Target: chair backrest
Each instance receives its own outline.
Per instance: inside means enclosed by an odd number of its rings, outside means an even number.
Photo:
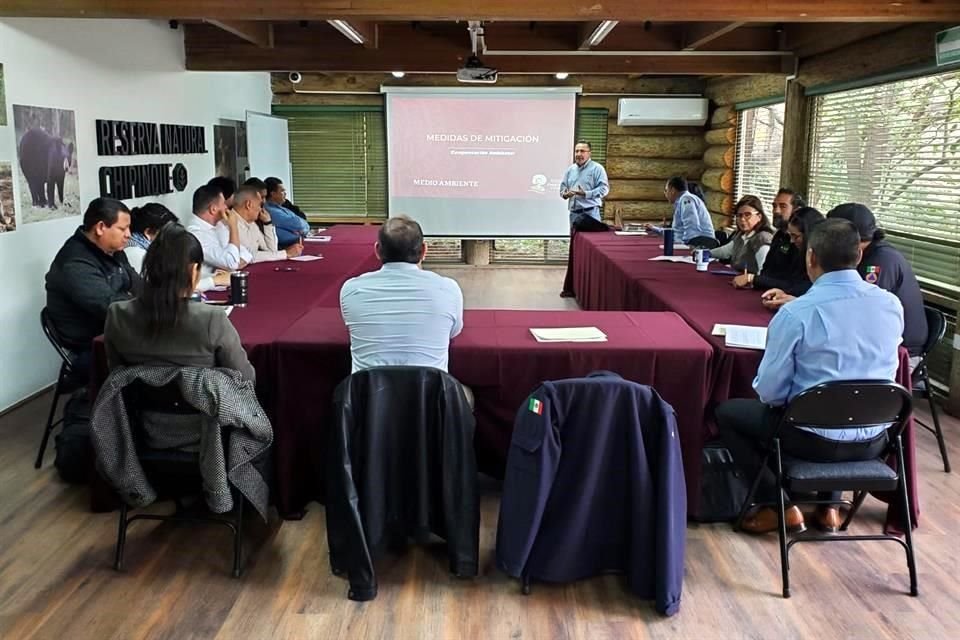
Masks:
[[[924,344],[922,356],[925,358],[944,337],[946,329],[946,319],[943,313],[938,309],[928,306],[924,307],[928,330],[928,334]]]
[[[41,312],[40,318],[43,331],[48,340],[57,352],[64,364],[71,368],[72,364],[69,354],[62,343],[50,316],[48,309],[44,307]]]
[[[890,427],[894,436],[899,435],[912,411],[912,399],[910,393],[901,385],[887,381],[854,380],[824,383],[806,390],[794,398],[787,407],[781,420],[781,425],[812,427],[820,429],[847,429],[857,427]]]

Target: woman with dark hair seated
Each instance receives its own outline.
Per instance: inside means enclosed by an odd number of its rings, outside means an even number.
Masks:
[[[172,223],[163,227],[147,250],[143,266],[143,289],[135,299],[111,305],[108,310],[104,335],[109,368],[144,364],[157,366],[222,367],[237,370],[245,380],[254,380],[255,373],[242,346],[237,332],[221,306],[204,304],[190,299],[200,277],[203,254],[200,242],[180,224]]]
[[[147,249],[162,227],[168,223],[177,221],[176,216],[164,205],[155,202],[146,204],[140,207],[134,207],[131,212],[131,235],[124,250],[127,259],[133,269],[139,273],[141,271],[144,258]]]
[[[761,271],[774,234],[763,208],[762,202],[756,196],[748,195],[740,199],[735,209],[737,230],[729,241],[724,245],[711,251],[712,257],[729,262],[736,270],[743,270],[747,273],[757,274]]]

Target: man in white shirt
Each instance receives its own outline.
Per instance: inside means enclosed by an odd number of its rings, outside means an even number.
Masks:
[[[204,185],[198,188],[193,195],[193,216],[186,226],[189,231],[200,241],[204,255],[204,262],[201,274],[201,281],[197,288],[202,291],[214,287],[213,277],[216,270],[235,271],[241,269],[251,262],[253,258],[252,254],[240,244],[239,225],[240,217],[227,208],[223,194],[216,188]]]
[[[360,275],[345,282],[340,293],[341,312],[351,337],[352,372],[382,366],[425,366],[447,371],[449,343],[463,329],[463,296],[456,281],[422,269],[422,263],[427,250],[420,225],[406,216],[396,216],[388,219],[381,227],[375,250],[383,265],[380,270]],[[473,403],[472,394],[464,387],[469,403]]]
[[[234,210],[240,218],[238,226],[241,247],[245,248],[253,255],[253,262],[262,262],[284,260],[301,255],[303,250],[302,242],[291,245],[284,250],[279,250],[277,235],[268,212],[263,207],[263,202],[258,189],[254,186],[241,186],[234,195]],[[257,223],[258,219],[263,225],[262,229]]]

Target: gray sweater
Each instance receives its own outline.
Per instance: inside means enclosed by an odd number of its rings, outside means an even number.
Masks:
[[[221,306],[191,302],[175,328],[153,337],[148,330],[146,314],[136,300],[113,303],[108,310],[104,334],[108,364],[111,370],[119,366],[129,366],[142,364],[156,366],[222,367],[238,371],[244,380],[255,381],[255,372],[240,341],[238,333]]]

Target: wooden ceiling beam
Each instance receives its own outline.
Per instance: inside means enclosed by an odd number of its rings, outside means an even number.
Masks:
[[[212,19],[207,19],[206,22],[232,34],[250,43],[262,48],[271,49],[274,45],[273,27],[271,23],[267,22],[243,21],[232,21]]]
[[[275,0],[269,4],[250,0],[61,0],[55,2],[39,2],[35,0],[4,0],[0,5],[0,17],[38,17],[261,20],[270,21],[334,19],[397,20],[453,20],[476,19],[510,21],[566,21],[577,22],[606,20],[668,22],[806,22],[829,21],[858,22],[954,22],[960,20],[960,3],[955,0],[904,0],[897,2],[870,0],[832,0],[828,2],[801,2],[797,0],[687,0],[671,2],[660,0],[608,0],[602,3],[589,3],[582,0],[494,0],[480,4],[473,0],[415,0],[389,3],[382,0]]]
[[[785,26],[785,47],[803,58],[834,50],[861,40],[885,33],[901,27],[903,25],[884,23],[867,23],[865,24],[794,24]]]
[[[744,25],[744,22],[721,22],[719,23],[693,23],[687,26],[684,30],[682,49],[688,51],[694,51],[723,36],[734,31]]]

